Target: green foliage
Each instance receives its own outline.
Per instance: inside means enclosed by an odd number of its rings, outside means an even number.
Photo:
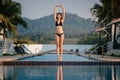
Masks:
[[[85,34],[82,36],[80,38],[78,42],[78,44],[95,44],[99,42],[98,34],[97,34],[91,33],[93,34]]]
[[[27,36],[28,37],[34,42],[38,41],[36,42],[39,43],[49,43],[53,42],[51,43],[55,42],[54,39],[55,27],[53,19],[53,15],[49,15],[51,16],[46,16],[42,18],[38,19],[31,20],[26,18],[23,19],[27,22],[28,26],[29,24],[28,29],[21,28],[19,24],[18,28],[18,32],[20,38],[21,37],[23,38]],[[91,19],[85,19],[78,16],[74,14],[66,13],[66,16],[65,21],[63,27],[64,32],[65,36],[65,44],[66,43],[68,43],[68,42],[66,42],[67,41],[66,39],[69,39],[69,40],[70,41],[71,41],[73,42],[69,42],[69,43],[75,43],[76,39],[75,39],[75,41],[74,40],[73,38],[76,38],[78,39],[79,38],[84,34],[87,33],[89,33],[92,29],[93,31],[94,25]],[[73,39],[73,40],[71,40],[70,39]]]
[[[94,25],[91,19],[85,19],[78,16],[74,14],[66,13],[65,21],[63,27],[65,35],[66,38],[77,37],[77,38],[81,36],[82,34],[87,33],[89,33],[92,29],[93,31]],[[29,24],[28,29],[26,29],[19,27],[20,25],[18,27],[19,36],[20,35],[27,35],[34,36],[38,34],[42,34],[41,33],[49,35],[54,35],[55,31],[55,27],[53,19],[53,15],[49,15],[51,16],[46,16],[42,18],[32,20],[25,18],[23,19],[27,22],[28,26]],[[40,35],[36,36],[38,37]]]
[[[93,51],[98,45],[98,44],[96,44],[93,46],[88,50]]]
[[[3,53],[2,57],[3,56],[12,56],[17,55],[19,54],[15,54]]]
[[[11,56],[11,54],[7,53],[5,53],[1,56]]]
[[[97,23],[100,24],[105,24],[105,25],[110,22],[112,22],[110,21],[116,18],[119,18],[120,16],[120,0],[100,0],[101,4],[96,4],[92,7],[94,8],[91,8],[91,12],[94,17],[97,18],[98,18],[98,19]]]
[[[17,46],[23,44],[28,44],[32,42],[28,39],[24,39],[26,38],[22,39],[14,39],[14,44]]]
[[[45,44],[45,43],[48,44],[51,39],[52,41],[53,36],[50,36],[44,33],[40,33],[39,37],[38,38],[38,43]]]
[[[16,26],[19,24],[24,25],[22,26],[27,27],[27,23],[22,19],[21,14],[21,4],[13,1],[11,0],[0,0],[0,20],[2,20],[2,24],[1,22],[2,25],[0,26],[4,31],[4,35],[8,34],[6,33],[6,29],[8,31],[10,35],[16,36],[17,34],[17,30]]]
[[[77,44],[77,43],[79,39],[80,38],[65,38],[64,43],[67,44]]]
[[[24,35],[20,35],[19,34],[18,39],[23,39],[27,40],[26,39],[31,41],[30,44],[32,42],[33,43],[46,44],[48,44],[52,41],[54,41],[54,35],[53,34],[49,35],[51,34],[40,33],[36,33],[38,34],[32,34]]]

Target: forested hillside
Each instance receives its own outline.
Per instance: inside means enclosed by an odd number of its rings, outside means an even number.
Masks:
[[[54,38],[51,38],[54,34],[55,25],[54,24],[53,15],[48,15],[50,16],[46,16],[38,19],[31,20],[27,18],[25,18],[23,19],[27,22],[28,26],[28,29],[25,29],[21,27],[20,26],[19,24],[18,28],[18,32],[19,36],[29,37],[33,38],[31,37],[39,37],[40,40],[42,36],[46,37],[47,35],[47,39],[51,39],[51,40]],[[76,15],[77,14],[66,13],[65,21],[63,27],[66,39],[67,38],[78,38],[82,36],[83,34],[90,33],[90,31],[92,31],[94,27],[94,25],[91,19],[87,18],[89,19],[85,19]],[[44,38],[43,40],[45,40]]]

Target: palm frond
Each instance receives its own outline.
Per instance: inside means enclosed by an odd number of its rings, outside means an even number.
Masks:
[[[14,19],[13,24],[18,25],[18,22],[21,26],[22,24],[24,28],[28,28],[27,24],[23,18],[19,16],[18,18]]]
[[[2,27],[4,31],[5,30],[7,29],[9,33],[16,36],[17,34],[17,27],[15,27],[19,24],[23,25],[24,28],[27,28],[27,24],[21,16],[21,4],[17,2],[15,2],[11,0],[0,0],[0,20],[2,20],[2,24],[1,29]]]
[[[13,34],[13,36],[16,36],[17,34],[17,30],[16,26],[9,22],[8,24],[8,28],[9,32]]]
[[[3,21],[4,21],[5,18],[4,15],[0,14],[0,20]]]
[[[101,4],[102,5],[96,4],[94,5],[92,9],[91,7],[91,13],[94,17],[98,18],[97,24],[98,23],[99,24],[104,23],[102,24],[106,24],[112,21],[112,19],[120,17],[120,8],[119,10],[120,6],[120,5],[117,4],[120,4],[120,1],[118,0],[100,0]]]

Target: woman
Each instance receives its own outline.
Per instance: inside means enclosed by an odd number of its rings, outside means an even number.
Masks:
[[[55,34],[56,46],[56,50],[59,62],[60,61],[62,61],[62,53],[63,49],[62,48],[64,47],[62,47],[64,39],[63,25],[65,17],[65,10],[63,5],[58,4],[58,5],[55,6],[54,11],[54,17],[55,27],[56,25],[55,30]],[[58,8],[61,8],[62,9],[62,13],[58,12],[60,13],[56,13],[56,9]]]

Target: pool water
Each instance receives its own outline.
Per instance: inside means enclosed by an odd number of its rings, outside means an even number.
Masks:
[[[29,61],[57,61],[57,54],[55,53],[48,53],[50,54],[46,54],[41,56],[34,56],[27,58],[20,59],[20,60]],[[91,59],[80,56],[74,54],[64,53],[63,53],[62,57],[63,61],[94,61],[92,60]]]
[[[4,66],[3,70],[4,74],[3,72],[4,77],[3,77],[4,79],[2,80],[120,80],[120,66],[103,66],[97,65],[99,66]]]
[[[1,79],[0,80],[120,80],[120,63],[118,62],[103,62],[103,63],[98,61],[89,59],[81,56],[78,56],[74,54],[67,53],[63,53],[63,61],[62,65],[61,62],[57,62],[57,54],[53,53],[48,53],[50,54],[45,54],[41,56],[34,56],[22,58],[14,62],[15,61],[8,62],[4,62],[2,66],[0,66],[0,70],[1,74],[0,75]],[[51,47],[52,49],[54,48],[49,46],[48,48],[47,48],[44,45],[43,47],[43,51],[45,48],[45,52],[46,50],[47,49],[49,50]],[[81,51],[81,48],[78,44],[77,49],[79,46],[80,52],[82,54],[84,49],[83,47]],[[72,47],[68,47],[69,45],[68,46],[64,46],[64,47],[66,50],[70,50],[71,48]],[[75,47],[74,51],[76,49]],[[53,46],[52,44],[51,46]],[[74,46],[73,44],[72,46]]]

